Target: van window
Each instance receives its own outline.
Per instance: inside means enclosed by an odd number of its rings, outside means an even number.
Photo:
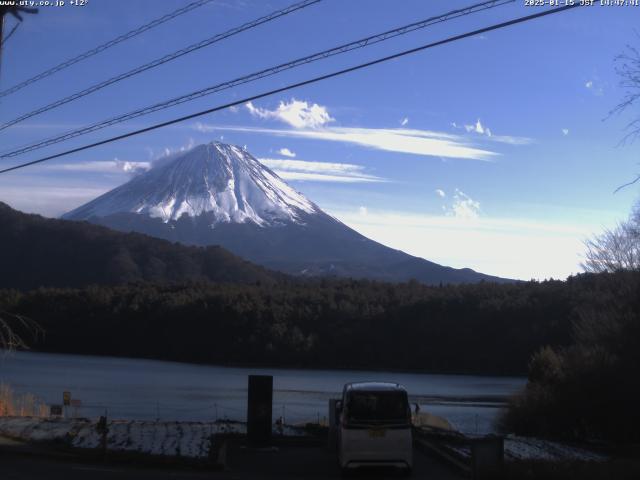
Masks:
[[[346,407],[347,421],[355,423],[407,423],[409,418],[409,408],[406,392],[398,391],[368,392],[362,391],[349,392]]]

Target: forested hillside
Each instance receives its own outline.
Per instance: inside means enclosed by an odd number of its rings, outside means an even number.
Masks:
[[[638,398],[640,391],[640,272],[636,271],[622,271],[617,273],[586,276],[582,282],[591,295],[575,306],[571,329],[571,344],[547,346],[537,351],[530,362],[529,381],[523,395],[513,399],[510,409],[503,419],[504,430],[522,434],[577,440],[638,443],[640,439],[640,417],[638,413]]]
[[[616,288],[616,275],[583,274],[565,281],[533,282],[501,285],[486,283],[429,288],[416,282],[390,284],[367,281],[321,280],[286,285],[243,285],[198,283],[177,285],[138,284],[70,289],[41,289],[25,293],[12,290],[0,291],[0,309],[26,316],[38,322],[46,331],[45,336],[31,344],[35,349],[62,352],[129,356],[224,364],[249,364],[318,367],[347,367],[497,374],[525,374],[531,355],[545,345],[560,347],[571,343],[572,324],[586,308],[600,309],[599,299]]]
[[[87,223],[43,218],[37,215],[30,215],[19,212],[0,202],[0,288],[32,289],[43,286],[64,287],[82,287],[92,284],[118,284],[140,281],[167,282],[206,281],[237,282],[241,283],[272,282],[285,276],[272,272],[243,260],[220,247],[189,247],[135,233],[123,233]]]

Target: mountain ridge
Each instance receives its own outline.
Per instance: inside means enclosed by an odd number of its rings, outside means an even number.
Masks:
[[[217,142],[197,146],[64,215],[65,219],[87,221],[125,232],[135,231],[187,245],[205,246],[216,244],[247,260],[288,274],[311,276],[334,276],[372,279],[381,281],[400,282],[415,279],[427,284],[476,282],[481,281],[505,282],[510,280],[479,273],[467,268],[459,269],[440,265],[383,245],[362,235],[322,210],[242,148]]]
[[[171,160],[164,161],[160,165],[64,215],[64,219],[87,219],[93,216],[103,217],[114,213],[125,212],[145,214],[153,218],[161,218],[164,223],[178,220],[185,214],[192,217],[211,212],[212,225],[225,222],[236,223],[253,222],[259,225],[270,225],[288,221],[297,222],[300,211],[309,214],[319,211],[318,207],[288,185],[267,167],[261,164],[240,147],[216,142],[207,144],[198,146]]]

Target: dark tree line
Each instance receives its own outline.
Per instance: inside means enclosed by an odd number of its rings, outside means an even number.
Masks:
[[[2,230],[0,237],[0,288],[34,289],[41,286],[82,287],[91,284],[118,284],[143,281],[163,282],[208,281],[247,283],[285,281],[285,276],[250,263],[217,246],[205,247],[191,247],[158,239],[135,233],[123,233],[83,222],[73,222],[46,218],[36,215],[28,215],[17,211],[0,202],[0,223]]]
[[[531,359],[528,385],[523,395],[513,399],[511,408],[503,420],[505,429],[521,433],[572,439],[585,439],[605,441],[640,441],[640,413],[637,408],[640,390],[640,272],[621,271],[614,274],[602,274],[590,277],[592,297],[576,307],[575,316],[571,324],[571,344],[564,346],[547,346],[539,350]]]
[[[564,282],[552,281],[497,285],[488,283],[431,287],[414,282],[399,284],[344,280],[320,280],[295,283],[250,285],[197,283],[175,285],[139,284],[88,287],[81,289],[41,289],[25,292],[14,290],[0,290],[0,309],[27,317],[39,323],[46,334],[32,346],[39,350],[75,353],[132,356],[220,364],[272,365],[304,367],[372,368],[443,372],[499,374],[525,374],[530,357],[543,346],[565,347],[571,344],[573,325],[581,319],[585,309],[597,309],[618,276],[584,274]]]
[[[529,381],[523,394],[515,398],[502,421],[504,429],[521,433],[572,439],[587,439],[614,442],[627,441],[636,442],[640,440],[640,413],[637,406],[640,392],[640,204],[636,203],[628,219],[585,242],[587,247],[584,269],[595,274],[582,277],[590,285],[587,289],[591,296],[576,306],[571,324],[571,342],[567,345],[544,346],[533,355],[529,366]]]

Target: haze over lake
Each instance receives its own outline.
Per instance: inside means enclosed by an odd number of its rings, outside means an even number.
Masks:
[[[407,388],[412,403],[419,403],[421,410],[445,417],[458,429],[467,433],[487,433],[493,431],[493,423],[505,397],[517,392],[526,382],[525,378],[338,370],[308,370],[265,368],[246,368],[188,364],[153,360],[25,352],[18,352],[0,357],[0,383],[7,383],[20,393],[33,393],[49,404],[61,404],[63,391],[70,391],[73,398],[82,402],[77,415],[93,417],[107,412],[110,418],[131,419],[193,420],[211,421],[220,418],[244,420],[246,415],[247,375],[252,374],[274,375],[274,419],[284,415],[286,423],[322,420],[327,414],[328,399],[339,397],[343,385],[348,382],[367,380],[399,382]]]

